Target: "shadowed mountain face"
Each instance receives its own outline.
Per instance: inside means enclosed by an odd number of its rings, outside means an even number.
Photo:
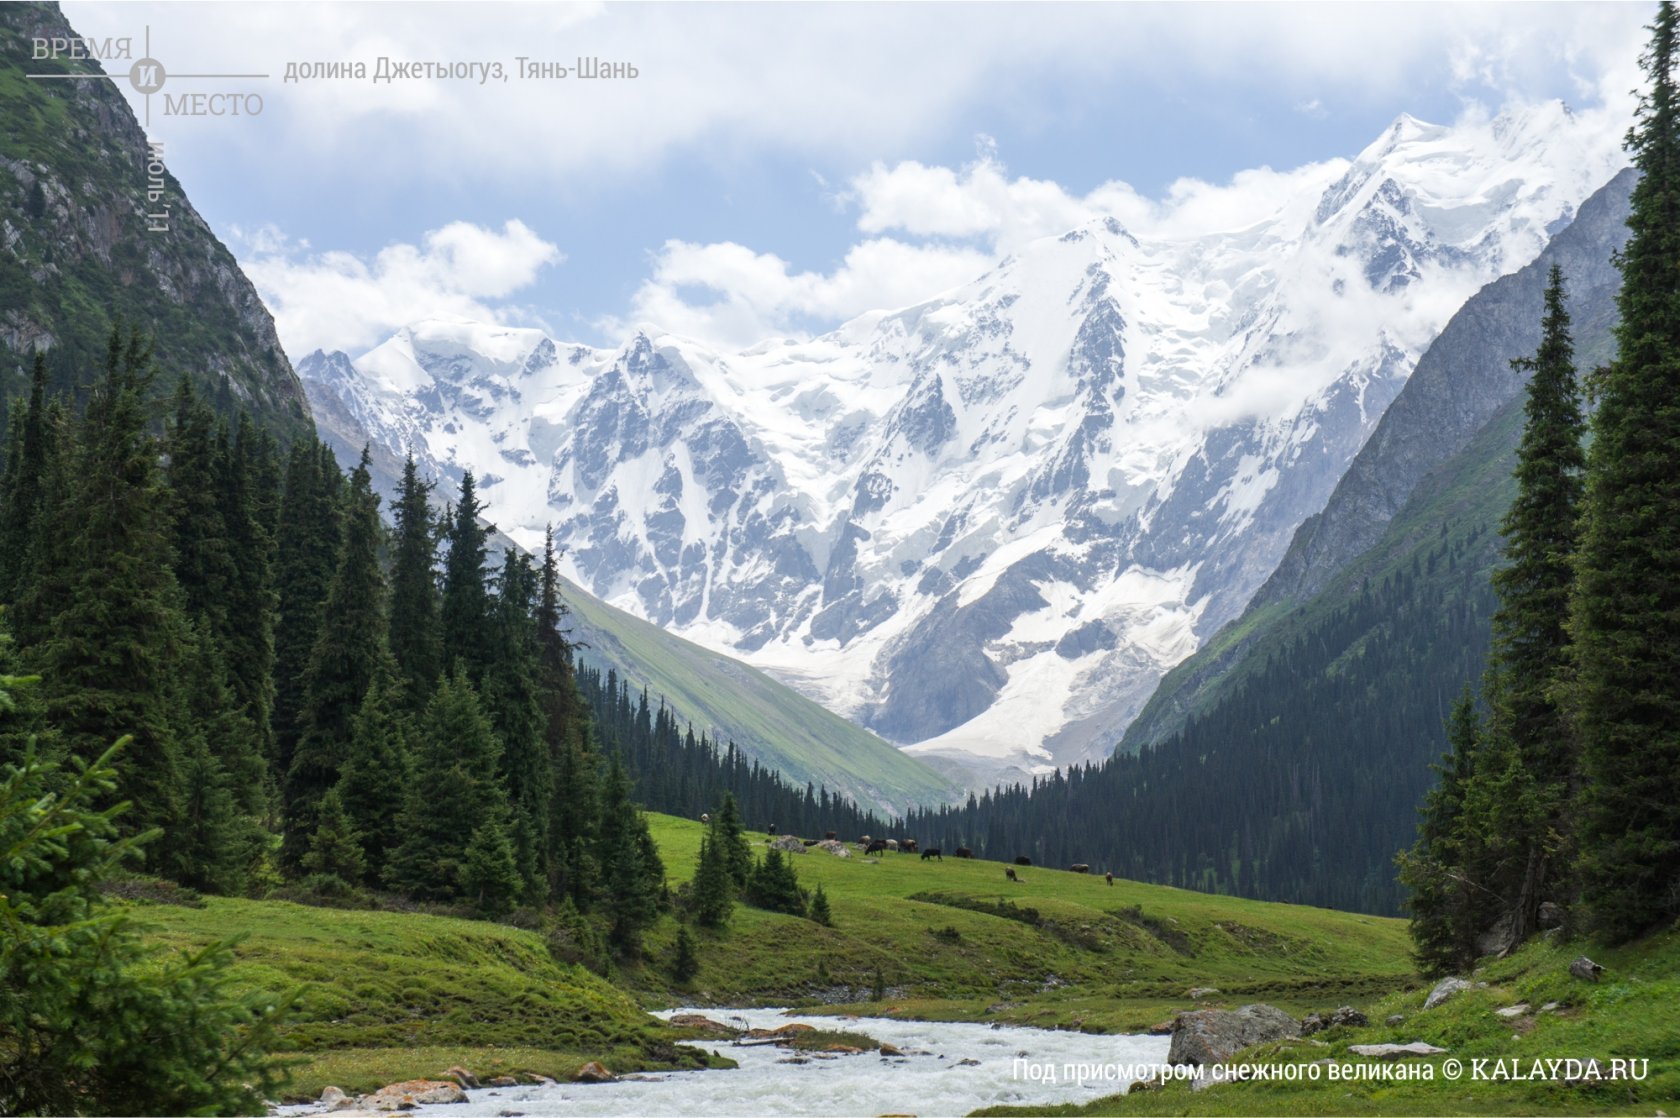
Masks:
[[[1283,558],[1300,523],[1320,510],[1446,321],[1478,288],[1528,263],[1621,163],[1615,144],[1555,104],[1448,130],[1403,117],[1355,159],[1325,166],[1309,189],[1243,229],[1142,237],[1106,219],[1033,244],[972,283],[916,308],[866,315],[814,341],[773,341],[728,354],[646,327],[615,350],[560,344],[539,332],[460,322],[418,322],[365,355],[313,354],[298,366],[325,425],[348,446],[369,439],[393,461],[407,448],[441,474],[474,469],[500,526],[526,545],[553,521],[572,577],[596,596],[705,645],[744,657],[833,709],[975,782],[1103,756],[1166,671],[1239,613]]]
[[[27,75],[101,74],[100,63],[83,59],[33,59],[32,39],[74,40],[78,37],[53,4],[0,4],[0,401],[19,392],[35,349],[46,351],[55,388],[83,388],[103,363],[109,331],[118,319],[154,336],[160,369],[167,380],[185,373],[225,416],[245,410],[284,439],[310,430],[309,402],[277,339],[272,318],[232,256],[206,225],[167,168],[167,151],[159,158],[114,82],[102,79],[32,78]],[[111,60],[111,70],[125,75],[130,60]]]

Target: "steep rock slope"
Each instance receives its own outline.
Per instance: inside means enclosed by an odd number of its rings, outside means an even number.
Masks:
[[[155,336],[158,361],[166,379],[187,373],[224,415],[244,409],[285,438],[310,429],[309,403],[278,341],[271,316],[231,255],[211,231],[166,168],[155,175],[145,133],[111,80],[30,79],[29,74],[102,73],[98,61],[32,58],[31,39],[77,38],[54,4],[0,4],[0,401],[16,393],[25,380],[32,351],[45,349],[57,388],[84,386],[103,361],[110,327],[119,318]],[[168,208],[167,223],[147,219]]]
[[[1345,570],[1370,566],[1373,548],[1424,477],[1464,451],[1495,418],[1520,399],[1526,380],[1510,368],[1510,359],[1532,353],[1539,343],[1539,310],[1548,271],[1554,262],[1564,269],[1580,368],[1584,373],[1611,356],[1611,334],[1620,279],[1611,257],[1625,242],[1634,171],[1626,169],[1583,204],[1578,219],[1557,235],[1534,263],[1490,285],[1463,306],[1419,362],[1416,371],[1337,486],[1323,512],[1302,524],[1281,564],[1255,596],[1244,614],[1168,675],[1126,735],[1122,748],[1133,749],[1177,730],[1189,712],[1209,710],[1244,673],[1241,665],[1257,651],[1276,650],[1296,631],[1303,610],[1316,615],[1337,597],[1326,588],[1346,584]],[[1482,508],[1486,547],[1496,550],[1505,501]],[[1522,425],[1504,427],[1507,438],[1493,453],[1513,452]]]

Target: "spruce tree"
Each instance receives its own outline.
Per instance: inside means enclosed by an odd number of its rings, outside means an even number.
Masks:
[[[1642,64],[1650,82],[1627,140],[1641,177],[1632,194],[1629,240],[1618,261],[1622,272],[1616,359],[1594,379],[1599,400],[1588,457],[1584,522],[1572,619],[1577,665],[1572,695],[1586,781],[1581,804],[1579,880],[1594,924],[1609,939],[1627,939],[1680,912],[1680,468],[1680,227],[1680,107],[1674,79],[1676,37],[1680,24],[1673,2],[1660,6]]]
[[[1401,879],[1409,891],[1410,928],[1419,965],[1428,974],[1452,973],[1466,967],[1476,956],[1476,940],[1490,907],[1490,894],[1466,874],[1466,862],[1476,860],[1467,854],[1481,845],[1482,837],[1472,829],[1480,822],[1465,812],[1465,792],[1473,777],[1483,736],[1483,726],[1468,685],[1454,704],[1448,723],[1448,750],[1437,767],[1439,782],[1424,799],[1415,846],[1398,857]]]
[[[310,839],[309,847],[302,859],[302,867],[314,876],[313,885],[325,892],[342,892],[363,878],[366,868],[366,860],[352,818],[346,809],[339,788],[328,789],[318,805],[316,828]]]
[[[1492,619],[1492,647],[1484,680],[1491,715],[1485,744],[1467,795],[1466,818],[1486,836],[1485,886],[1502,897],[1498,942],[1504,949],[1521,942],[1537,927],[1539,903],[1560,884],[1569,803],[1577,781],[1578,759],[1572,728],[1559,702],[1559,691],[1570,653],[1568,618],[1578,537],[1584,463],[1584,426],[1561,269],[1553,264],[1546,293],[1541,345],[1535,355],[1512,363],[1530,376],[1525,403],[1526,421],[1515,474],[1519,490],[1502,523],[1506,564],[1492,575],[1499,606]]]
[[[131,736],[119,792],[133,804],[121,823],[131,834],[174,825],[180,817],[181,757],[172,682],[181,667],[179,591],[171,569],[165,496],[157,469],[157,447],[146,431],[145,396],[154,375],[150,346],[136,332],[111,336],[104,377],[92,392],[81,423],[71,491],[59,505],[52,531],[61,537],[53,552],[63,597],[43,616],[48,634],[37,656],[46,678],[48,717],[72,753],[89,760],[103,753],[107,744],[125,733]]]
[[[567,610],[561,600],[557,558],[551,528],[545,535],[545,548],[534,618],[540,690],[549,775],[549,816],[546,831],[549,896],[569,895],[577,906],[588,906],[593,895],[596,871],[592,855],[594,826],[598,816],[597,776],[588,711],[577,685],[571,648],[560,628]]]
[[[603,779],[596,839],[596,860],[601,872],[600,908],[609,921],[608,942],[620,955],[629,956],[639,950],[643,932],[657,920],[662,898],[663,870],[648,833],[646,822],[629,798],[629,780],[615,755]]]
[[[700,969],[696,947],[692,936],[685,925],[679,925],[677,936],[674,943],[671,967],[671,974],[674,981],[679,984],[686,984],[696,977]]]
[[[384,580],[379,558],[383,535],[377,509],[379,499],[372,490],[366,451],[352,478],[342,517],[342,544],[338,566],[324,604],[325,612],[303,681],[302,730],[284,781],[284,861],[292,867],[299,864],[316,826],[315,811],[322,796],[337,782],[350,742],[353,718],[360,708],[384,654]]]
[[[357,821],[366,863],[365,884],[378,884],[390,857],[402,838],[401,817],[410,771],[405,724],[398,710],[407,690],[389,659],[382,659],[352,724],[350,741],[337,788],[348,815]]]
[[[502,916],[511,911],[520,899],[523,885],[514,847],[502,818],[493,816],[479,826],[466,848],[461,877],[461,890],[463,897],[484,915],[493,918]]]
[[[829,902],[823,886],[819,882],[810,901],[808,916],[813,922],[825,927],[832,926],[832,914]]]
[[[714,817],[713,826],[714,842],[720,846],[731,877],[739,888],[745,888],[753,872],[754,862],[750,846],[746,838],[739,810],[733,792],[726,792],[723,802]]]
[[[16,421],[8,435],[8,457],[4,480],[0,484],[0,602],[11,602],[15,600],[41,505],[44,476],[47,465],[46,365],[43,353],[36,351],[33,357],[30,390],[26,409],[14,416]]]
[[[736,887],[723,856],[723,850],[711,832],[702,836],[695,872],[691,885],[691,909],[695,922],[705,927],[717,928],[726,924],[732,912]]]
[[[393,506],[394,523],[390,585],[389,647],[406,686],[405,708],[413,713],[423,709],[443,669],[438,623],[436,556],[436,521],[429,504],[432,483],[421,481],[411,452],[405,463],[399,494]]]
[[[176,389],[174,423],[167,442],[170,530],[175,572],[188,616],[202,622],[206,633],[217,642],[229,631],[229,597],[236,578],[228,531],[219,499],[219,453],[211,411],[195,394],[189,380],[183,375]]]
[[[337,468],[325,475],[319,446],[302,439],[293,445],[286,466],[283,495],[276,510],[276,548],[274,578],[277,606],[274,640],[274,771],[282,778],[290,769],[292,754],[303,728],[304,675],[321,628],[325,600],[338,565],[339,527],[335,496]]]
[[[805,916],[806,902],[804,894],[797,882],[797,875],[789,859],[777,848],[771,847],[753,871],[744,894],[747,901],[755,907],[795,916]]]
[[[469,471],[463,475],[458,499],[450,513],[440,609],[440,630],[445,668],[463,667],[476,685],[482,682],[483,673],[491,657],[489,646],[490,600],[486,584],[487,530],[479,523],[483,510],[476,496],[473,474]]]
[[[543,683],[536,627],[532,613],[538,588],[536,575],[523,553],[510,549],[505,556],[491,618],[490,658],[483,680],[483,700],[503,746],[502,769],[514,815],[521,875],[532,891],[547,888],[547,839],[553,778],[544,733]]]
[[[237,704],[243,706],[258,735],[264,758],[273,757],[274,631],[277,602],[272,586],[274,541],[263,521],[263,476],[272,472],[272,463],[263,460],[272,448],[257,433],[247,415],[241,414],[235,440],[228,444],[218,468],[218,498],[233,563],[225,612],[226,628],[218,635],[227,661],[229,683]]]
[[[418,899],[447,901],[460,898],[467,845],[479,828],[492,819],[505,819],[507,800],[499,769],[500,746],[473,686],[460,670],[442,679],[416,727],[413,745],[413,771],[401,820],[402,838],[386,870],[387,883]]]

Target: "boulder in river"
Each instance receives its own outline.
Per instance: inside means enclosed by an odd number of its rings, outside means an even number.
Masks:
[[[467,1103],[467,1095],[457,1082],[445,1080],[416,1079],[390,1084],[367,1097],[364,1102],[376,1110],[407,1110],[419,1105],[458,1103]]]
[[[614,1082],[618,1078],[603,1065],[596,1061],[589,1061],[579,1067],[572,1077],[575,1082],[588,1083],[597,1083]]]
[[[452,1078],[463,1088],[471,1089],[480,1087],[479,1080],[469,1071],[460,1065],[450,1067],[442,1078]]]
[[[1223,1062],[1242,1049],[1255,1045],[1300,1036],[1300,1026],[1294,1018],[1273,1006],[1257,1003],[1244,1006],[1234,1011],[1202,1010],[1181,1013],[1174,1022],[1168,1058],[1170,1064],[1203,1066]]]

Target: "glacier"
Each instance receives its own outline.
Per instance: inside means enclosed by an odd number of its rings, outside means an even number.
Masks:
[[[730,353],[643,324],[616,348],[562,342],[534,329],[468,321],[418,320],[363,355],[316,352],[295,363],[323,426],[347,446],[371,442],[390,463],[411,450],[423,469],[454,480],[471,468],[494,522],[518,544],[536,546],[552,523],[567,575],[599,597],[699,643],[742,658],[975,787],[1105,757],[1166,671],[1239,613],[1282,556],[1297,525],[1318,511],[1435,334],[1476,289],[1530,262],[1581,202],[1626,163],[1617,138],[1554,101],[1443,127],[1402,115],[1357,157],[1322,164],[1307,186],[1253,224],[1185,233],[1133,232],[1107,216],[1029,244],[966,285],[914,306],[865,314],[815,339],[773,339]]]

